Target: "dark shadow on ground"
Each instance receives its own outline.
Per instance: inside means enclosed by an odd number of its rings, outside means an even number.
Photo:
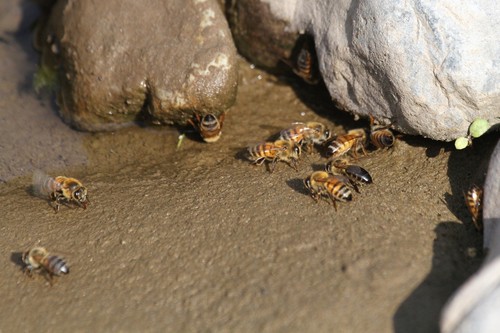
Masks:
[[[473,273],[477,271],[483,259],[482,246],[482,235],[476,231],[472,225],[466,225],[454,222],[441,222],[435,229],[436,236],[433,246],[433,255],[431,271],[425,279],[398,308],[393,318],[394,329],[395,333],[421,333],[439,332],[438,324],[442,309],[449,298]]]
[[[490,157],[493,150],[499,137],[498,132],[495,132],[474,140],[472,146],[462,150],[452,149],[448,163],[448,169],[447,173],[450,181],[451,193],[445,193],[444,199],[451,212],[460,220],[469,226],[472,225],[471,217],[465,204],[464,195],[470,187],[474,184],[482,188],[484,183]]]
[[[23,262],[22,257],[23,253],[21,252],[12,252],[11,254],[11,258],[10,258],[13,263],[20,267],[20,269],[23,269],[25,265]]]

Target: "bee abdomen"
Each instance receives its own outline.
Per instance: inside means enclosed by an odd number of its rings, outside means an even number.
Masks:
[[[270,156],[272,147],[270,144],[266,143],[262,143],[251,147],[248,147],[247,150],[250,160],[257,162],[261,161],[265,159],[270,159],[271,157]]]
[[[221,125],[219,121],[215,116],[211,114],[208,114],[203,117],[201,122],[200,124],[200,128],[205,137],[211,138],[219,135],[221,130]]]
[[[387,148],[391,147],[394,143],[395,139],[393,134],[390,131],[386,130],[384,131],[372,133],[370,137],[373,144],[374,145],[378,148]]]
[[[482,202],[483,190],[479,187],[473,184],[466,194],[466,204],[472,218],[472,220],[477,230],[482,230],[482,208],[481,206]]]
[[[361,183],[370,184],[373,182],[372,178],[368,171],[361,167],[356,165],[349,165],[345,170],[345,174],[352,179]]]
[[[333,141],[329,144],[328,145],[326,150],[327,156],[333,157],[337,157],[343,155],[348,150],[344,150],[345,148],[343,143],[337,141]]]
[[[55,192],[61,190],[61,184],[57,182],[54,178],[50,177],[40,170],[34,170],[32,181],[33,185],[33,189],[35,194],[42,197],[46,197],[51,195]]]
[[[343,182],[341,181],[336,177],[335,176],[335,181],[329,184],[328,184],[330,188],[330,193],[338,200],[344,202],[348,201],[352,201],[352,193],[348,186]]]
[[[55,275],[68,274],[69,272],[69,267],[63,259],[57,256],[49,256],[47,259],[47,270],[51,273]]]

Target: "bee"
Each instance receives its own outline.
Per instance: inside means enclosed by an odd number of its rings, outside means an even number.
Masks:
[[[222,133],[222,128],[225,116],[225,113],[221,113],[218,119],[214,114],[207,114],[201,117],[196,112],[193,119],[189,119],[188,122],[197,130],[204,141],[208,143],[212,143],[218,141]]]
[[[23,263],[27,266],[24,267],[24,272],[31,276],[34,271],[36,271],[43,275],[49,282],[52,286],[52,280],[53,276],[58,276],[69,273],[69,267],[63,258],[55,255],[51,255],[45,248],[41,247],[34,247],[23,253],[22,258]]]
[[[277,140],[274,142],[266,142],[247,148],[250,160],[256,165],[260,165],[266,161],[270,161],[271,163],[270,172],[273,172],[275,167],[276,162],[281,161],[285,162],[297,171],[297,163],[301,153],[300,145],[298,145],[291,141],[283,140]]]
[[[477,230],[481,231],[483,227],[482,222],[482,206],[481,208],[482,203],[483,191],[481,188],[476,185],[472,185],[467,192],[465,196],[466,205],[472,217],[472,221]]]
[[[306,146],[308,151],[315,144],[321,144],[325,142],[330,136],[330,130],[323,124],[319,122],[309,122],[305,123],[295,123],[290,127],[281,131],[280,134],[280,140],[288,140],[302,146]]]
[[[57,213],[61,204],[63,204],[69,207],[80,207],[85,209],[90,202],[88,196],[86,187],[77,179],[63,176],[58,176],[55,178],[49,176],[39,170],[35,170],[33,177],[33,186],[35,193],[41,197],[47,197],[51,200],[51,205]]]
[[[387,126],[375,124],[375,121],[373,117],[374,116],[370,116],[370,141],[375,147],[379,149],[388,148],[394,145],[395,140],[395,136],[389,128],[392,125],[387,125]]]
[[[300,77],[309,84],[313,85],[317,84],[319,80],[318,78],[319,74],[318,65],[316,61],[316,57],[314,49],[314,46],[309,43],[305,43],[298,52],[295,59],[294,58],[292,69],[294,73]]]
[[[357,151],[362,150],[363,154],[366,155],[365,145],[367,136],[366,135],[366,131],[363,129],[354,129],[349,131],[345,134],[330,138],[322,144],[326,147],[326,153],[327,157],[332,157],[336,158],[346,154],[351,151],[352,151],[355,157],[357,157]]]
[[[307,35],[302,35],[297,42],[289,59],[282,59],[284,63],[288,65],[296,75],[303,79],[307,83],[313,85],[318,84],[320,76],[314,42],[311,36]]]
[[[359,192],[358,189],[357,184],[371,184],[373,181],[371,176],[367,170],[357,165],[350,164],[347,159],[337,159],[329,162],[325,165],[325,170],[330,173],[333,174],[337,173],[344,174],[351,182],[356,191]]]
[[[324,171],[316,171],[304,180],[304,185],[309,191],[312,198],[317,202],[321,197],[330,198],[337,212],[337,208],[336,201],[345,202],[352,201],[352,193],[348,185],[349,180],[346,177],[338,175],[330,175]]]

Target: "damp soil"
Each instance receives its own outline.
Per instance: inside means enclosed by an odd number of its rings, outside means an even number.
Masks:
[[[338,211],[325,201],[315,203],[305,190],[302,180],[314,170],[322,169],[327,160],[316,152],[302,156],[298,172],[280,162],[273,174],[261,166],[253,166],[242,156],[246,146],[266,140],[294,122],[321,121],[337,133],[369,124],[336,109],[323,85],[310,86],[292,77],[273,77],[241,60],[239,93],[235,106],[227,113],[222,137],[216,144],[204,144],[192,130],[138,125],[115,132],[91,134],[74,131],[61,121],[49,96],[36,96],[28,83],[36,68],[36,55],[29,47],[29,25],[23,21],[11,31],[5,27],[1,34],[0,51],[7,61],[1,64],[1,110],[0,219],[1,223],[0,328],[2,332],[92,331],[121,332],[437,332],[440,312],[449,296],[482,264],[482,235],[475,230],[464,204],[463,193],[472,183],[482,184],[489,155],[498,137],[492,134],[475,141],[473,148],[456,152],[452,144],[401,135],[392,149],[372,152],[356,161],[371,173],[375,183],[362,187],[351,202],[338,204]],[[56,215],[47,202],[31,194],[31,173],[37,167],[52,175],[65,175],[78,178],[88,187],[91,203],[86,210],[64,208]],[[55,278],[52,287],[41,275],[31,278],[22,273],[21,252],[37,243],[67,259],[71,274]],[[9,9],[25,19],[26,5]],[[179,146],[179,133],[188,134]]]

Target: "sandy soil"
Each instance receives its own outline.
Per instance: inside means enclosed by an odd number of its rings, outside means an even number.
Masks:
[[[4,6],[0,36],[0,132],[0,180],[1,251],[0,290],[0,332],[96,331],[117,332],[157,331],[188,332],[437,332],[439,313],[450,294],[479,267],[483,256],[481,249],[482,236],[474,229],[463,202],[463,191],[472,183],[481,183],[496,137],[489,136],[477,141],[473,148],[456,152],[450,144],[403,136],[392,150],[375,152],[358,162],[373,175],[374,184],[363,188],[352,203],[339,205],[338,213],[325,202],[315,203],[306,193],[301,180],[326,162],[318,153],[303,157],[298,173],[283,164],[272,174],[241,159],[241,152],[248,144],[259,143],[295,121],[322,121],[336,132],[368,125],[336,110],[323,88],[308,86],[292,78],[277,79],[242,63],[238,101],[227,115],[223,136],[217,144],[204,144],[192,133],[176,151],[178,131],[172,128],[138,126],[117,132],[94,134],[75,132],[62,123],[48,97],[38,97],[30,90],[30,79],[35,69],[36,56],[29,46],[29,23],[34,17],[32,5],[18,2]],[[45,201],[30,195],[31,171],[38,167],[53,175],[65,174],[79,178],[88,186],[92,205],[86,210],[63,209],[56,215]],[[68,259],[72,273],[57,279],[52,287],[39,275],[31,279],[21,272],[20,252],[37,243]]]

